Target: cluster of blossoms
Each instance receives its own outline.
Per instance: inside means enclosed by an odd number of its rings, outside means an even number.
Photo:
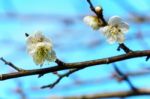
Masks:
[[[45,61],[52,62],[50,61],[54,61],[56,60],[56,56],[54,50],[52,48],[52,44],[50,40],[51,39],[46,38],[42,33],[43,32],[38,31],[34,33],[33,34],[28,36],[27,39],[26,44],[27,42],[27,50],[30,56],[31,55],[33,59],[33,61],[37,64],[35,65],[40,65],[42,66]]]
[[[98,30],[103,33],[105,37],[106,37],[108,42],[111,44],[115,42],[116,41],[119,43],[123,43],[125,39],[124,33],[128,32],[129,28],[129,25],[125,22],[118,16],[114,16],[109,19],[108,21],[108,25],[107,25],[103,27],[99,24],[102,24],[99,22],[101,22],[99,18],[95,16],[87,16],[85,17],[84,17],[83,21],[88,25],[94,29],[94,30]]]
[[[115,16],[111,17],[108,21],[108,24],[106,26],[102,26],[103,23],[101,19],[100,19],[96,16],[85,16],[83,20],[84,22],[95,30],[98,30],[103,33],[105,37],[106,37],[108,42],[112,44],[113,43],[117,41],[119,43],[123,43],[125,39],[124,33],[128,32],[129,28],[129,25],[125,22],[123,22],[121,18],[119,16]],[[33,61],[38,65],[44,65],[42,64],[46,61],[50,62],[52,61],[56,61],[56,56],[54,50],[52,48],[52,44],[50,40],[51,39],[46,38],[42,33],[43,32],[38,31],[33,34],[34,35],[29,35],[27,38],[27,50],[29,54],[33,57]],[[95,10],[95,11],[99,13],[103,10],[99,7],[96,7]]]

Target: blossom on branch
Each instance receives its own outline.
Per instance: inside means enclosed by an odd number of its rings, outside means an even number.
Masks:
[[[102,23],[100,19],[99,21],[99,18],[95,16],[85,16],[83,19],[84,22],[95,30],[98,30],[100,27]]]
[[[46,38],[42,33],[41,31],[38,31],[33,34],[31,36],[30,34],[27,38],[27,42],[26,40],[27,44],[27,50],[30,56],[31,55],[33,59],[33,61],[34,61],[36,65],[40,65],[42,66],[45,61],[52,62],[50,61],[54,61],[56,60],[56,56],[54,50],[52,48],[52,44],[50,40],[51,39]]]
[[[128,23],[122,21],[122,19],[118,16],[114,16],[110,18],[108,22],[108,25],[104,27],[100,28],[100,31],[106,36],[107,40],[110,44],[112,44],[116,41],[119,43],[123,43],[125,39],[124,33],[128,32],[129,28],[129,27]]]

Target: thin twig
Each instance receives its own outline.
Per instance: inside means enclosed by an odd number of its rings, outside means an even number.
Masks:
[[[113,64],[113,66],[115,70],[123,79],[124,80],[125,80],[133,91],[137,91],[137,87],[136,89],[130,80],[127,75],[126,75],[122,72],[121,72],[117,66],[115,65],[117,64]]]
[[[119,52],[120,50],[121,48],[125,53],[134,52],[132,50],[127,47],[124,43],[123,43],[119,44],[119,45],[117,49]]]
[[[19,72],[25,71],[25,70],[20,68],[16,66],[12,63],[7,61],[2,57],[1,56],[0,60],[6,64],[7,65],[11,67]]]
[[[101,19],[102,23],[103,22],[102,26],[106,26],[107,24],[107,23],[103,16],[103,9],[100,10],[102,11],[98,13],[95,9],[95,8],[92,3],[91,0],[87,0],[88,4],[90,5],[90,9],[96,14],[99,19]]]
[[[54,83],[42,86],[41,88],[43,89],[44,88],[52,88],[56,86],[54,85],[56,85],[65,77],[67,77],[73,73],[78,71],[84,68],[81,68],[77,69],[72,69],[67,72],[66,73],[61,75],[59,73],[58,78]]]

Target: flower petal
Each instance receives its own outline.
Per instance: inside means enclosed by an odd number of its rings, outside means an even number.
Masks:
[[[111,44],[113,44],[116,40],[116,38],[114,37],[110,37],[106,40]]]
[[[49,52],[47,57],[46,60],[49,61],[49,62],[57,60],[56,59],[56,55],[54,50],[51,50],[51,52]]]
[[[109,28],[109,26],[104,26],[106,27],[102,27],[98,30],[105,35],[106,35]]]
[[[124,22],[122,22],[118,25],[122,32],[123,33],[125,33],[129,31],[129,27],[128,23]]]
[[[118,16],[113,16],[109,19],[108,24],[113,26],[116,25],[120,24],[122,21],[122,19]]]
[[[124,34],[121,34],[117,36],[117,42],[119,43],[123,43],[125,39],[125,38]]]
[[[36,65],[43,65],[44,61],[45,61],[43,57],[40,57],[36,55],[38,54],[34,54],[33,57],[33,61],[34,61]]]
[[[99,19],[97,18],[99,17],[93,16],[87,16],[83,18],[83,20],[84,22],[95,30],[98,30],[100,27],[101,23]]]

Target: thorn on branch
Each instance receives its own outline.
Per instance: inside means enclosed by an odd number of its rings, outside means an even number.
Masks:
[[[130,80],[129,80],[128,76],[121,72],[117,66],[115,65],[117,64],[113,64],[113,66],[115,70],[118,74],[119,75],[121,76],[123,80],[125,80],[133,91],[136,92],[137,90],[136,86],[135,88],[134,86]]]
[[[19,68],[12,63],[7,61],[2,57],[1,56],[0,60],[6,64],[7,65],[11,67],[19,72],[24,72],[26,70]]]
[[[117,51],[120,51],[122,49],[125,53],[134,52],[132,50],[127,47],[124,43],[123,43],[119,44],[119,45],[117,49]]]
[[[78,69],[72,69],[67,72],[66,73],[61,75],[62,74],[58,74],[58,78],[54,83],[40,87],[43,89],[46,88],[52,88],[56,86],[54,85],[56,85],[65,77],[67,77],[73,73],[78,71],[84,68],[80,68]]]

